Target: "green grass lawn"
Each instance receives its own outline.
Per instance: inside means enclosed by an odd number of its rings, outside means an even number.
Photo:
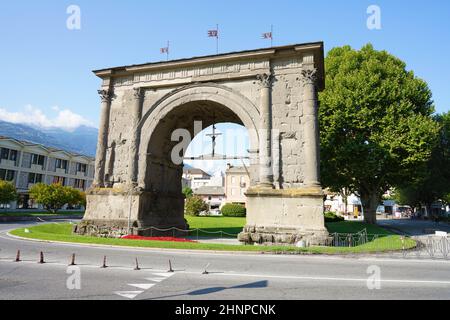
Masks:
[[[176,249],[207,250],[221,251],[274,252],[322,254],[340,254],[381,252],[401,249],[402,247],[400,236],[394,235],[389,235],[388,231],[384,230],[385,236],[360,246],[354,247],[320,247],[298,248],[291,246],[265,246],[210,244],[200,243],[150,241],[119,239],[111,239],[81,236],[72,234],[72,225],[67,223],[53,223],[28,228],[32,233],[25,233],[23,228],[17,229],[11,232],[14,235],[27,238],[54,241],[72,242],[124,246]],[[196,217],[186,217],[189,223],[191,228],[204,228],[208,230],[221,229],[241,231],[244,223],[246,218]],[[335,225],[333,223],[326,226],[333,230],[351,230],[358,232],[360,227],[368,227],[363,224],[352,222],[347,225],[340,222]],[[407,248],[411,248],[415,246],[415,241],[407,239],[405,243]]]
[[[53,214],[47,211],[30,211],[26,212],[14,211],[6,211],[0,210],[0,217],[4,216],[11,217],[27,217],[48,216],[73,216],[80,216],[84,215],[84,211],[63,211],[56,213],[58,214]]]
[[[222,216],[214,217],[205,217],[185,216],[191,229],[200,229],[206,232],[199,232],[199,236],[221,236],[230,238],[234,238],[242,231],[246,221],[246,217],[220,217]],[[193,231],[192,235],[196,235],[197,233]],[[220,230],[221,231],[227,234],[220,234]],[[210,234],[210,232],[216,232],[216,234]]]

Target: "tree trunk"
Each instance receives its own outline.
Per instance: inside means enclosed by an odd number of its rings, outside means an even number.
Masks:
[[[367,191],[361,191],[360,194],[361,202],[363,207],[364,215],[364,221],[369,224],[375,224],[377,223],[376,212],[381,200],[381,196],[378,192],[374,191],[371,192]]]

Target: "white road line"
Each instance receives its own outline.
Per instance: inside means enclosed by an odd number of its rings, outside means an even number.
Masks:
[[[152,274],[153,274],[160,277],[168,278],[172,276],[173,276],[174,273],[156,273],[152,272]]]
[[[344,281],[363,282],[367,282],[367,278],[350,278],[328,277],[294,276],[287,276],[265,275],[243,274],[233,273],[224,273],[220,274],[215,274],[215,276],[238,277],[245,277],[264,278],[281,279],[304,280],[329,281]],[[435,284],[450,285],[450,281],[432,280],[418,280],[396,279],[380,279],[381,282],[392,283],[397,283],[420,284]]]
[[[155,282],[160,282],[165,280],[167,278],[146,278],[144,279],[150,281]]]
[[[147,283],[143,283],[145,284],[128,284],[129,286],[133,286],[138,288],[140,289],[147,290],[154,286],[156,284]]]
[[[117,291],[113,293],[115,294],[129,299],[133,299],[140,294],[144,292],[145,291]]]

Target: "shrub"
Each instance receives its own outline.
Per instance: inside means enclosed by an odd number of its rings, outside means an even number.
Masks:
[[[199,216],[199,214],[203,211],[204,211],[208,210],[208,206],[203,200],[203,199],[197,196],[192,196],[186,199],[185,207],[185,211],[186,215],[195,216]]]
[[[52,213],[57,213],[65,204],[74,205],[83,204],[84,200],[84,193],[76,189],[58,184],[48,185],[41,183],[35,185],[31,188],[29,192],[31,197],[38,203],[44,206],[46,210]]]
[[[234,217],[245,217],[246,215],[246,210],[245,206],[238,204],[233,204],[229,203],[231,204],[226,204],[222,207],[221,212],[223,216]]]
[[[10,182],[0,180],[0,204],[8,204],[8,203],[17,199],[17,194],[15,186]]]
[[[189,187],[184,187],[182,190],[182,192],[184,195],[186,199],[187,199],[193,196],[193,190]]]
[[[327,223],[340,222],[345,220],[344,218],[339,216],[332,212],[325,212],[324,214],[325,218],[325,222]]]

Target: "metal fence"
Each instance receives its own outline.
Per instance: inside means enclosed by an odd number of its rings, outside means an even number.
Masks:
[[[365,228],[357,233],[336,233],[330,234],[330,239],[325,245],[329,247],[348,248],[355,248],[366,245],[370,247],[370,252],[388,255],[398,258],[419,258],[450,259],[450,237],[438,237],[434,236],[418,237],[413,238],[405,236],[397,237],[391,235],[369,234]],[[237,238],[238,234],[226,232],[222,230],[215,231],[211,231],[199,228],[186,230],[172,227],[173,228],[162,229],[154,227],[150,227],[143,230],[149,231],[149,237],[160,236],[183,237],[200,240],[201,239],[222,239]],[[415,245],[411,246],[411,240],[415,240]]]
[[[150,237],[157,236],[169,236],[174,237],[178,236],[196,238],[196,239],[207,238],[218,238],[222,239],[227,238],[237,238],[238,234],[229,233],[222,230],[215,231],[211,231],[203,229],[198,229],[200,228],[186,230],[173,227],[165,229],[162,229],[154,227],[148,227],[150,228],[139,229],[143,231],[148,231]]]

